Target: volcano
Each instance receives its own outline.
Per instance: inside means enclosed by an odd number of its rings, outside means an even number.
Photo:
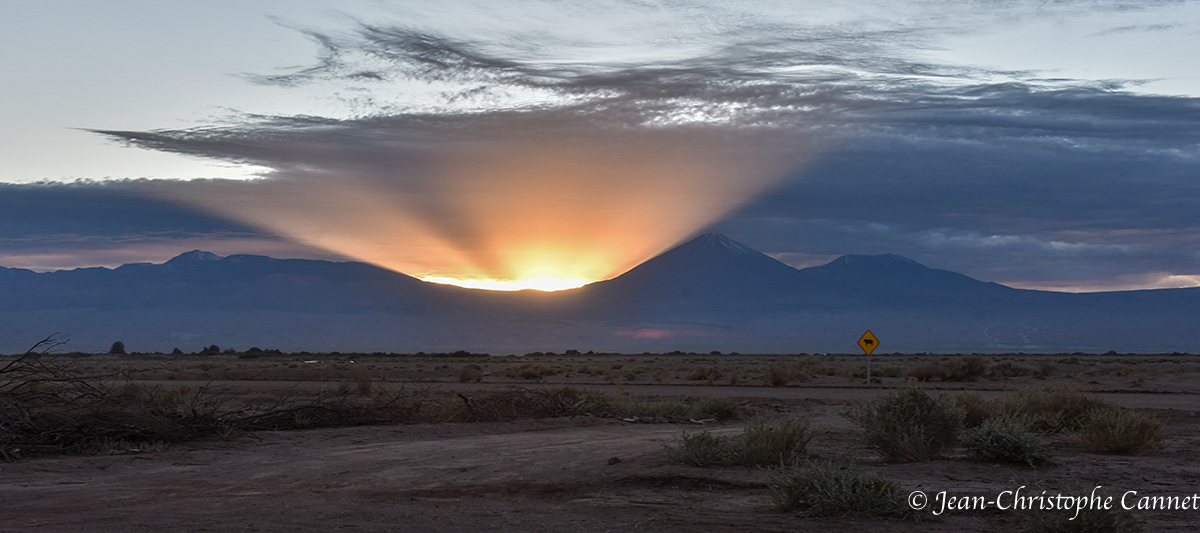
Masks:
[[[564,292],[490,292],[438,285],[364,263],[282,259],[251,255],[218,256],[198,249],[163,262],[42,273],[0,267],[0,352],[15,353],[56,331],[77,351],[102,351],[117,339],[135,351],[194,351],[211,343],[243,350],[252,346],[293,351],[428,352],[464,350],[499,354],[573,349],[617,352],[722,350],[746,353],[853,352],[858,336],[869,327],[880,339],[881,352],[1200,352],[1200,288],[1076,294],[1016,289],[929,267],[897,255],[847,255],[821,266],[798,270],[720,234],[704,234],[667,251],[617,277]]]

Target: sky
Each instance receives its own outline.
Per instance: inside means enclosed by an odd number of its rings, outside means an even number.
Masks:
[[[0,266],[47,270],[165,260],[188,250],[366,261],[420,277],[502,281],[550,279],[567,285],[609,278],[698,233],[716,230],[796,267],[815,266],[845,254],[897,253],[929,266],[1022,288],[1087,291],[1200,286],[1200,66],[1191,53],[1200,38],[1200,1],[619,1],[280,1],[214,2],[0,0],[0,45],[13,52],[0,57],[0,85],[8,102],[0,108]]]

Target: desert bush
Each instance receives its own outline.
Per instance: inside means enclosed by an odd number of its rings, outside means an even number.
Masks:
[[[943,374],[943,364],[939,362],[925,362],[908,368],[903,371],[903,375],[923,382],[938,378]]]
[[[694,409],[694,417],[702,419],[711,419],[724,420],[737,419],[740,413],[738,406],[734,400],[724,397],[707,397],[697,403]]]
[[[674,446],[669,445],[665,446],[668,458],[673,462],[701,467],[716,466],[726,466],[732,464],[731,450],[727,438],[713,435],[707,431],[694,434],[682,433],[678,445]]]
[[[710,382],[710,383],[721,377],[721,372],[716,366],[702,366],[693,369],[686,375],[686,379],[695,381],[706,380]]]
[[[669,419],[683,419],[690,418],[692,413],[692,407],[680,399],[668,399],[648,402],[629,401],[627,405],[623,406],[623,410],[635,416],[644,417],[659,417]]]
[[[1036,510],[1025,513],[1020,531],[1024,533],[1138,533],[1142,531],[1142,525],[1130,511],[1114,505],[1110,510],[1102,507],[1079,510],[1077,517],[1074,511],[1050,511]]]
[[[782,364],[768,365],[763,371],[762,376],[764,386],[785,386],[793,380],[798,379],[807,379],[809,374],[809,367],[804,366],[797,364],[792,365]]]
[[[885,365],[873,369],[872,372],[874,377],[885,377],[892,378],[899,377],[903,374],[903,370],[900,366],[894,365]]]
[[[935,379],[942,381],[973,381],[989,375],[991,367],[986,359],[978,356],[969,355],[943,361],[930,361],[919,364],[904,370],[902,375],[922,381],[929,381]]]
[[[479,364],[464,364],[459,371],[458,378],[460,382],[481,382],[484,374],[482,367]]]
[[[1043,360],[1039,362],[1036,374],[1038,378],[1047,378],[1057,370],[1057,366],[1050,360]]]
[[[987,359],[977,356],[970,355],[959,357],[946,362],[944,375],[942,381],[974,381],[988,374],[989,367]]]
[[[989,418],[995,415],[998,409],[996,402],[986,400],[978,394],[973,392],[962,392],[955,395],[955,402],[958,407],[963,410],[964,414],[963,424],[965,428],[973,428],[979,425]]]
[[[1117,409],[1113,405],[1087,395],[1074,387],[1066,386],[1039,390],[1022,390],[1010,395],[1003,401],[1000,409],[1002,413],[1023,418],[1029,422],[1031,430],[1052,433],[1078,431],[1094,411]]]
[[[553,375],[559,373],[559,370],[537,363],[527,363],[514,367],[510,367],[505,370],[505,375],[510,378],[531,379],[540,379],[545,376]]]
[[[540,389],[512,388],[500,391],[486,392],[469,397],[463,394],[456,395],[461,401],[457,408],[434,417],[430,421],[458,421],[463,422],[486,421],[502,421],[533,418],[550,418],[607,412],[613,408],[613,400],[603,393],[566,386]]]
[[[1033,375],[1038,373],[1038,369],[1009,360],[1002,360],[991,365],[987,371],[987,376],[998,377],[1019,377]]]
[[[668,458],[672,461],[695,466],[780,466],[796,464],[808,456],[807,447],[812,435],[806,422],[794,419],[785,419],[772,421],[759,419],[751,422],[745,427],[742,434],[735,437],[716,436],[706,431],[695,434],[684,433],[674,446],[670,445],[665,446]]]
[[[1027,421],[1012,417],[994,417],[983,421],[981,425],[968,432],[965,441],[965,447],[968,458],[975,461],[1026,464],[1033,467],[1041,466],[1051,462],[1051,457],[1048,450],[1035,434],[1029,433]]]
[[[299,399],[282,398],[274,402],[253,403],[231,401],[229,397],[209,388],[149,387],[133,381],[111,382],[112,376],[83,373],[44,358],[46,351],[38,349],[57,345],[48,338],[22,356],[0,367],[0,459],[14,460],[22,456],[71,453],[123,453],[158,449],[170,443],[221,436],[240,429],[283,429],[405,421],[411,420],[416,408],[409,393],[374,390],[365,395],[354,395],[348,386],[344,392]]]
[[[748,423],[739,439],[734,442],[733,455],[738,466],[776,466],[797,464],[808,456],[808,444],[813,436],[806,422],[796,419],[786,419],[775,421],[757,419]]]
[[[797,467],[784,471],[768,485],[775,507],[781,510],[804,510],[812,516],[829,516],[862,515],[889,517],[917,517],[905,502],[898,486],[887,480],[875,477],[862,477],[852,469],[844,469],[832,464]]]
[[[1148,450],[1159,444],[1164,438],[1161,421],[1126,410],[1110,409],[1102,409],[1093,412],[1082,425],[1079,435],[1088,450],[1093,452],[1119,454],[1138,454]]]
[[[953,398],[944,395],[935,399],[918,388],[910,388],[879,396],[871,403],[845,413],[847,417],[864,429],[867,446],[874,449],[890,462],[908,462],[932,460],[940,457],[943,450],[954,446],[963,427],[963,411],[958,408]]]

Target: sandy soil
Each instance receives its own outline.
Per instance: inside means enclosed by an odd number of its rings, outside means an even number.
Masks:
[[[950,512],[933,521],[915,523],[869,518],[818,519],[773,510],[766,486],[773,474],[758,469],[689,467],[668,463],[663,447],[685,431],[740,432],[740,424],[669,424],[633,423],[591,416],[503,423],[401,425],[244,434],[230,439],[173,446],[165,451],[133,455],[44,458],[0,465],[0,531],[335,531],[596,531],[857,531],[1015,531],[1020,525],[1021,513],[993,509]],[[1104,392],[1107,399],[1166,421],[1167,442],[1146,455],[1133,457],[1086,453],[1070,435],[1049,437],[1059,464],[1041,469],[974,463],[957,456],[928,463],[889,465],[863,446],[857,428],[838,413],[848,405],[873,398],[881,390],[847,386],[768,387],[646,384],[624,386],[632,394],[675,395],[726,395],[808,418],[817,434],[811,446],[819,460],[831,461],[892,480],[908,491],[996,497],[1001,491],[1016,490],[1084,495],[1097,485],[1113,497],[1134,489],[1142,495],[1189,495],[1200,492],[1200,401],[1189,373],[1161,390]],[[1148,531],[1194,531],[1200,511],[1138,511]],[[945,387],[980,389],[995,394],[1025,382],[986,382]],[[445,388],[489,387],[489,384],[440,383]]]

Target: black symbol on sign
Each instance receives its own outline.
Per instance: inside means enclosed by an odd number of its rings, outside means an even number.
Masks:
[[[874,341],[870,339],[863,339],[863,343],[867,345],[873,345],[874,343]]]

